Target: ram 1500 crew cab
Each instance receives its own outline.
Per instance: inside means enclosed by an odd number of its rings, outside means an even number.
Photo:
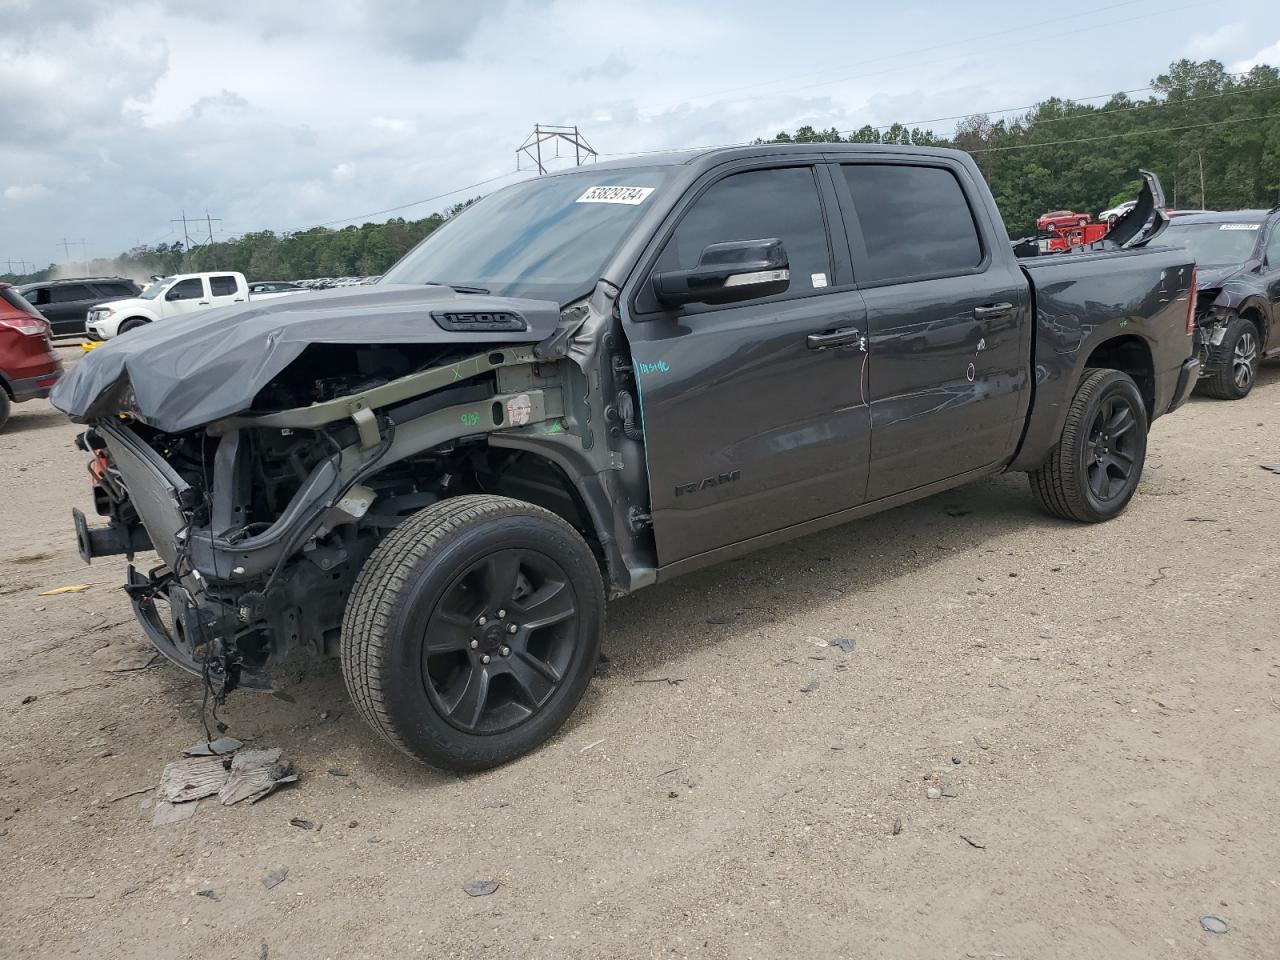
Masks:
[[[434,232],[371,287],[292,297],[154,325],[86,357],[58,388],[53,402],[83,425],[101,528],[74,512],[83,557],[156,550],[159,564],[130,571],[126,589],[142,627],[160,651],[223,695],[235,686],[268,686],[268,668],[296,648],[339,656],[354,703],[375,730],[409,754],[440,766],[474,770],[510,760],[545,740],[575,708],[598,661],[606,600],[692,570],[1002,471],[1027,471],[1033,492],[1051,515],[1089,523],[1113,518],[1130,502],[1142,472],[1150,423],[1182,404],[1198,378],[1190,333],[1195,267],[1185,252],[1138,246],[1145,223],[1160,224],[1150,189],[1099,248],[1017,260],[989,191],[969,156],[948,150],[852,145],[772,145],[674,155],[550,174],[497,191]]]

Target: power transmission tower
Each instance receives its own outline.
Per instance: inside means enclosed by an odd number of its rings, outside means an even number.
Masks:
[[[185,217],[185,210],[183,210],[180,218],[175,218],[171,219],[171,223],[177,223],[181,222],[183,228],[184,244],[184,252],[189,252],[191,248],[191,244],[188,229],[188,218]]]
[[[55,245],[63,246],[64,252],[64,260],[70,265],[70,248],[79,245],[82,254],[81,267],[87,266],[87,241],[83,238],[76,240],[70,240],[64,238]]]
[[[581,166],[589,156],[593,161],[597,158],[597,151],[591,147],[579,130],[578,126],[550,125],[535,123],[534,130],[516,150],[517,170],[520,170],[521,154],[534,161],[539,175],[547,173],[547,169],[544,163],[542,144],[553,140],[555,147],[555,156],[560,157],[561,141],[574,147],[575,166]]]
[[[212,222],[222,222],[220,218],[211,218],[206,207],[206,221],[208,233],[208,242],[211,246],[214,241],[213,234]]]

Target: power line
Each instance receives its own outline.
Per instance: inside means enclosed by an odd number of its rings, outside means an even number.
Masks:
[[[1034,126],[1065,120],[1087,119],[1092,117],[1139,109],[1171,107],[1246,93],[1280,88],[1280,83],[1248,87],[1242,87],[1236,90],[1202,96],[1155,102],[1140,102],[1124,107],[1035,120]],[[1046,104],[1047,99],[1036,103],[1010,108],[973,110],[963,114],[927,119],[870,126],[872,130],[882,131],[897,126],[910,129],[941,122],[966,119],[970,116],[1011,113],[1031,110]],[[699,146],[667,148],[643,151],[604,153],[603,157],[638,156],[755,145],[755,140]],[[1158,89],[1154,84],[1149,86],[1084,97],[1060,98],[1063,104],[1068,105]],[[815,138],[796,138],[789,141],[767,140],[762,143],[793,142],[828,142]],[[835,130],[837,135],[851,135],[866,127]],[[1225,76],[1245,76],[1238,73]]]
[[[1136,130],[1107,135],[995,147],[981,148],[969,151],[969,153],[984,153],[1010,150],[1033,149],[1044,147],[1091,142],[1134,136],[1179,132],[1195,129],[1280,118],[1280,113],[1243,118],[1239,118],[1173,127]]]
[[[498,175],[439,194],[381,210],[350,216],[338,218],[315,224],[295,230],[286,230],[281,233],[296,233],[311,229],[387,214],[441,199],[513,176],[524,171],[517,170]]]

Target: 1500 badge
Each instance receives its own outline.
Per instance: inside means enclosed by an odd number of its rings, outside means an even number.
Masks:
[[[740,480],[740,469],[705,478],[699,481],[675,485],[675,497],[699,492],[711,488]]]

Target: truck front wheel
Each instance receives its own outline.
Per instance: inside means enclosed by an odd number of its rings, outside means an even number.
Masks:
[[[1043,465],[1029,474],[1031,487],[1042,507],[1055,516],[1083,522],[1102,522],[1120,514],[1134,495],[1143,470],[1147,442],[1148,420],[1145,405],[1135,382],[1125,373],[1107,369],[1092,369],[1087,372],[1071,403],[1059,444]]]
[[[362,569],[348,602],[342,627],[341,654],[343,672],[352,700],[368,723],[393,745],[417,759],[448,770],[471,771],[497,766],[528,752],[550,737],[566,721],[586,690],[597,663],[604,626],[605,594],[597,560],[581,536],[561,518],[535,505],[497,496],[463,496],[436,503],[405,520],[379,545]]]

